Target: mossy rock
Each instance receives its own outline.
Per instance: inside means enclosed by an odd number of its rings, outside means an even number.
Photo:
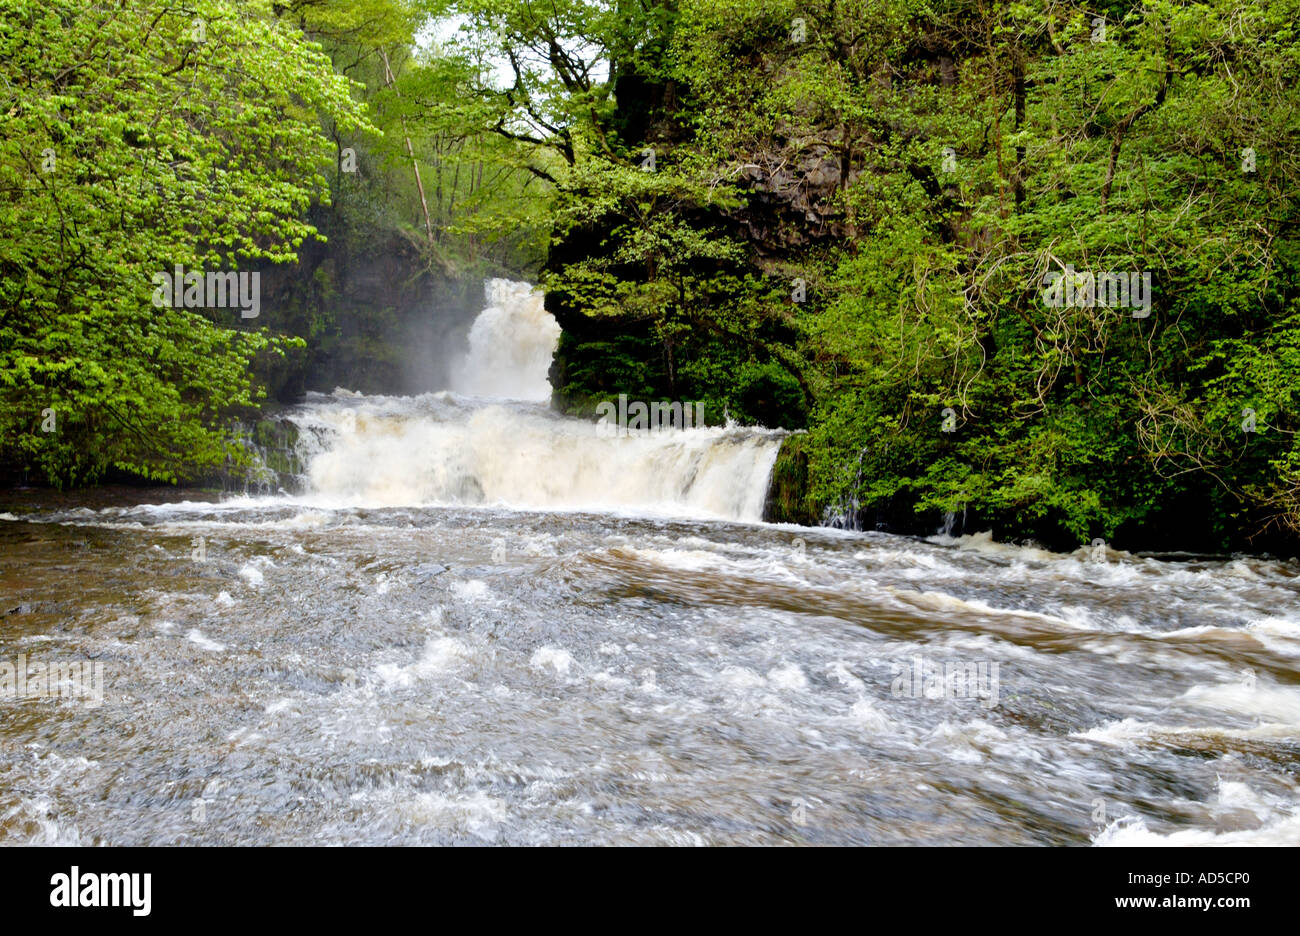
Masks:
[[[789,523],[814,527],[820,523],[821,511],[810,499],[808,487],[809,458],[807,453],[808,437],[806,433],[796,432],[784,438],[772,471],[763,516],[764,522]]]

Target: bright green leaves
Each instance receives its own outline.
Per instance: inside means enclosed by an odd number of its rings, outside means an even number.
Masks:
[[[152,274],[171,269],[244,270],[259,263],[293,260],[295,247],[315,231],[301,216],[325,191],[320,167],[333,161],[333,146],[320,131],[322,117],[346,128],[369,128],[347,80],[334,75],[328,59],[294,28],[277,21],[269,3],[202,0],[183,9],[150,2],[94,7],[65,0],[32,5],[0,0],[0,246],[0,399],[0,442],[8,459],[32,462],[53,481],[83,484],[110,467],[170,481],[222,458],[222,422],[229,413],[257,403],[248,362],[273,340],[254,332],[234,330],[230,310],[194,311],[152,305]],[[55,412],[54,430],[43,428],[42,412]]]
[[[1300,390],[1293,304],[1300,272],[1295,243],[1297,168],[1288,157],[1298,133],[1295,3],[1161,2],[1134,7],[872,3],[859,10],[836,4],[711,2],[683,4],[677,21],[676,60],[697,101],[691,162],[706,152],[730,179],[753,164],[814,190],[822,173],[838,183],[808,196],[824,221],[839,222],[844,239],[824,251],[787,251],[770,267],[818,286],[794,311],[799,355],[815,364],[817,399],[805,451],[814,500],[929,513],[968,507],[1002,533],[1082,540],[1177,511],[1191,497],[1248,505],[1255,524],[1284,504],[1283,517],[1297,517],[1296,395]],[[1151,308],[1046,304],[1041,276],[1069,267],[1094,274],[1150,272],[1154,292]],[[1231,529],[1207,525],[1205,544],[1216,543]]]

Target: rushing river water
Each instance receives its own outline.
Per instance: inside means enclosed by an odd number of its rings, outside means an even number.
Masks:
[[[1252,557],[1171,563],[1093,548],[1066,555],[992,543],[984,536],[930,539],[766,525],[758,517],[779,435],[741,428],[676,430],[633,438],[598,438],[592,424],[555,416],[540,401],[553,330],[527,289],[497,282],[457,390],[413,398],[314,396],[293,412],[306,471],[303,494],[203,502],[179,491],[10,492],[0,515],[0,663],[102,662],[103,699],[0,696],[0,843],[209,844],[1295,844],[1300,843],[1300,567]],[[500,400],[477,355],[496,356],[509,384]]]

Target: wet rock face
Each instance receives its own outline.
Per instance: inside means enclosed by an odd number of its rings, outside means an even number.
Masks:
[[[246,494],[252,496],[268,496],[279,492],[298,493],[303,489],[304,467],[297,451],[298,429],[290,420],[269,415],[250,424],[236,423],[232,431],[242,453],[232,444],[222,465],[201,472],[194,482],[194,486],[220,489],[224,492]]]
[[[846,236],[851,233],[840,209],[834,206],[833,197],[845,182],[839,158],[827,145],[816,145],[797,153],[782,151],[752,156],[739,177],[740,186],[750,193],[749,206],[731,215],[742,237],[750,242],[758,257],[779,259],[825,238]],[[855,174],[851,172],[848,179],[851,183]]]
[[[258,361],[260,378],[266,383],[270,400],[293,404],[308,390],[330,392],[339,386],[370,394],[407,395],[433,391],[446,385],[448,364],[463,350],[469,327],[483,303],[482,276],[470,275],[453,277],[425,268],[418,248],[400,235],[390,234],[379,240],[362,240],[326,230],[329,243],[304,242],[298,263],[262,270],[262,314],[255,324],[306,338],[307,346],[287,356]]]
[[[857,176],[851,142],[840,148],[836,128],[824,128],[820,142],[808,142],[808,126],[780,125],[773,137],[757,140],[749,152],[737,152],[718,167],[720,181],[738,191],[744,204],[730,209],[712,205],[680,206],[678,218],[698,230],[725,235],[746,246],[748,256],[739,263],[718,263],[714,269],[693,269],[695,276],[743,276],[758,270],[781,276],[806,253],[832,241],[855,235],[838,196]],[[620,393],[674,397],[679,394],[674,375],[693,354],[715,354],[726,336],[691,334],[689,347],[680,342],[670,348],[652,321],[590,317],[567,297],[553,292],[546,296],[546,307],[561,326],[562,334],[549,374],[557,407],[570,412],[590,412],[592,400]],[[669,161],[676,146],[689,146],[694,125],[680,119],[681,90],[670,82],[662,83],[620,68],[617,80],[618,113],[612,121],[619,140],[632,152],[647,146]],[[550,273],[604,254],[625,218],[611,215],[592,219],[551,245],[546,267]],[[794,428],[802,425],[807,413],[795,412],[782,402],[733,414],[743,419]],[[608,270],[630,283],[654,277],[654,271],[634,267]],[[769,67],[755,49],[753,68]]]
[[[797,261],[802,252],[829,240],[850,236],[852,232],[835,200],[843,179],[839,157],[829,146],[817,145],[800,152],[775,151],[749,155],[736,180],[746,198],[745,206],[728,211],[703,211],[691,222],[703,229],[720,230],[749,246],[753,263],[760,269],[777,269],[783,261]],[[665,349],[651,322],[591,317],[556,293],[548,293],[545,306],[561,326],[562,334],[549,375],[558,407],[575,412],[588,410],[584,397],[617,393],[674,395],[666,382]],[[571,233],[561,242],[553,244],[547,266],[551,272],[596,255],[623,219],[609,215]],[[641,270],[628,268],[619,274],[632,281],[646,274]],[[774,425],[765,414],[753,413],[767,425]]]

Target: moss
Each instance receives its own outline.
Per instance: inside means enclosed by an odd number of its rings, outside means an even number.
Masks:
[[[296,476],[302,474],[302,467],[296,454],[297,428],[292,422],[280,419],[262,419],[255,424],[253,435],[264,466],[274,472],[279,478],[279,484],[284,485],[286,476]]]
[[[767,522],[796,524],[810,526],[819,525],[822,513],[820,506],[814,503],[809,494],[808,473],[809,459],[808,454],[809,438],[806,433],[799,432],[786,436],[783,440],[772,471],[763,518]]]

